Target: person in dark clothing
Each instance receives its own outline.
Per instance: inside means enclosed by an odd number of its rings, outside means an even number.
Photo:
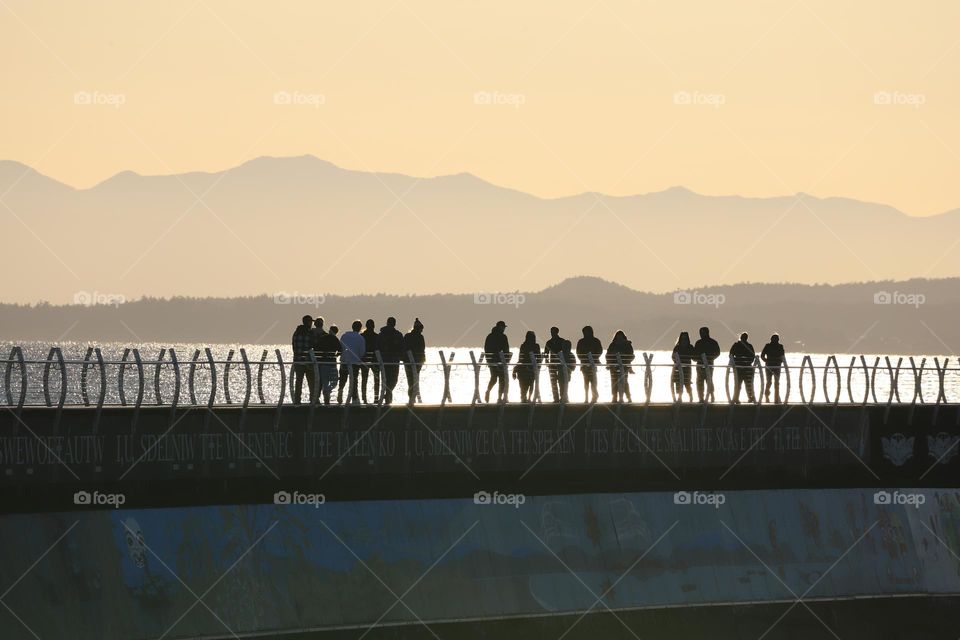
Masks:
[[[707,401],[711,402],[715,401],[714,382],[713,384],[714,361],[720,356],[721,350],[718,342],[709,336],[709,328],[701,327],[699,331],[700,337],[695,344],[697,380],[696,381],[699,402]],[[704,393],[706,386],[706,396]]]
[[[632,342],[628,340],[623,331],[618,330],[607,348],[605,357],[611,377],[611,388],[614,402],[623,402],[625,397],[627,402],[632,402],[628,377],[632,370],[631,365],[635,357]]]
[[[672,383],[677,397],[677,401],[682,402],[683,390],[686,389],[689,399],[693,402],[692,391],[692,373],[691,364],[696,355],[695,347],[690,340],[688,332],[684,331],[679,334],[678,340],[672,351],[672,357],[674,364],[672,376]]]
[[[341,350],[341,344],[337,336],[338,328],[332,324],[328,332],[314,333],[314,348],[316,352],[320,373],[320,390],[323,396],[324,404],[329,405],[332,391],[337,385],[338,379],[337,358]]]
[[[508,339],[505,333],[506,323],[502,320],[497,322],[486,338],[484,344],[484,350],[485,358],[489,368],[490,376],[484,399],[489,404],[490,393],[495,384],[499,383],[498,390],[498,402],[508,402],[509,386],[505,370],[507,364],[511,360],[512,354],[510,350]]]
[[[597,365],[603,352],[602,344],[599,339],[595,337],[591,326],[586,326],[582,328],[583,337],[577,343],[576,352],[579,359],[584,380],[585,401],[596,402],[599,398],[597,382]]]
[[[364,404],[368,404],[367,395],[367,388],[368,374],[372,374],[373,378],[373,397],[375,402],[379,399],[380,393],[380,368],[376,357],[376,353],[379,349],[379,337],[375,327],[375,323],[373,319],[367,319],[364,330],[361,335],[365,338],[365,353],[361,370],[361,390],[362,400]]]
[[[529,402],[534,401],[534,385],[541,352],[540,346],[536,341],[536,334],[532,331],[527,331],[524,342],[520,345],[518,360],[513,370],[513,377],[518,380],[521,396],[521,402]]]
[[[765,401],[769,402],[770,396],[771,384],[774,388],[775,404],[781,404],[780,390],[779,386],[781,370],[785,356],[785,350],[781,343],[779,334],[773,334],[770,339],[770,342],[765,345],[761,351],[760,358],[764,363],[767,376],[766,383],[764,391]]]
[[[741,333],[740,340],[731,347],[729,354],[734,369],[735,383],[734,395],[732,400],[732,404],[740,404],[740,396],[741,386],[746,387],[747,395],[749,402],[755,402],[755,398],[753,385],[754,375],[753,365],[755,358],[755,349],[748,341],[748,333]]]
[[[302,396],[302,384],[305,377],[307,381],[308,392],[311,402],[314,397],[315,379],[313,367],[308,355],[314,347],[314,336],[312,328],[313,318],[309,315],[304,315],[302,319],[302,324],[297,327],[292,335],[293,371],[294,383],[292,397],[294,404],[300,404]]]
[[[395,317],[389,317],[385,326],[381,328],[378,338],[379,346],[384,365],[383,377],[384,401],[387,405],[391,403],[399,375],[399,364],[404,356],[404,341],[403,334],[396,327],[396,321]]]
[[[404,335],[404,353],[403,358],[406,362],[405,369],[407,383],[409,404],[414,404],[417,400],[421,401],[419,387],[419,374],[425,361],[425,342],[423,334],[424,324],[416,317],[412,330]]]
[[[559,336],[559,329],[555,327],[550,327],[551,337],[544,345],[544,355],[547,359],[553,399],[554,403],[566,402],[570,373],[575,364],[575,360],[572,351],[572,342]]]

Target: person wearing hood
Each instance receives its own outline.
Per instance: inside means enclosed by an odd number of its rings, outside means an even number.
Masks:
[[[753,384],[754,380],[754,370],[753,365],[755,358],[755,349],[748,341],[748,333],[742,333],[739,340],[731,348],[729,354],[734,370],[735,386],[732,404],[740,404],[740,395],[741,387],[745,385],[749,402],[754,403],[755,397]]]
[[[292,336],[293,368],[294,381],[292,399],[294,404],[300,404],[302,396],[302,385],[304,378],[306,378],[309,396],[312,402],[314,397],[315,379],[314,370],[309,355],[314,346],[313,318],[309,315],[304,315],[301,325],[297,326]]]
[[[508,402],[509,387],[505,372],[506,365],[510,361],[512,356],[505,330],[507,326],[503,320],[497,322],[486,338],[484,344],[484,356],[489,368],[490,377],[483,401],[489,403],[490,393],[494,385],[498,384],[498,402]]]
[[[610,373],[613,402],[632,401],[629,385],[628,376],[632,371],[631,365],[634,360],[635,355],[632,343],[627,338],[622,330],[618,330],[607,348],[605,358]]]
[[[599,339],[595,337],[591,326],[585,326],[582,330],[583,337],[577,343],[576,352],[579,359],[584,380],[585,401],[598,402],[599,396],[597,382],[597,370],[596,363],[600,361],[603,350],[602,344]]]
[[[537,368],[540,361],[541,348],[537,342],[535,332],[527,331],[524,342],[520,345],[518,360],[513,371],[513,377],[518,380],[521,394],[521,402],[530,402],[535,400],[533,393]]]
[[[560,336],[558,326],[550,328],[551,338],[544,344],[544,355],[547,359],[549,375],[554,403],[566,402],[570,373],[575,364],[575,359],[572,352],[572,344],[570,340],[565,339]]]
[[[714,362],[720,356],[721,350],[718,342],[710,336],[709,327],[700,327],[699,332],[700,337],[694,345],[696,356],[697,387],[698,399],[701,403],[706,401],[715,402],[715,392],[713,380]]]
[[[419,389],[419,374],[425,362],[425,342],[423,334],[424,324],[416,317],[411,331],[404,335],[404,351],[403,358],[406,362],[405,369],[409,404],[414,404],[418,399],[422,402]]]
[[[785,351],[780,339],[780,335],[775,333],[771,336],[770,341],[763,348],[760,355],[761,360],[764,362],[767,376],[764,392],[765,401],[769,403],[770,397],[771,385],[774,389],[775,401],[776,405],[781,403],[779,382],[780,383],[781,368],[785,357]]]
[[[672,382],[678,402],[682,402],[683,390],[686,389],[690,401],[693,402],[692,391],[692,375],[691,364],[696,355],[695,346],[691,343],[688,331],[684,331],[679,334],[678,340],[672,351],[672,357],[674,364],[672,378]]]
[[[397,384],[399,373],[399,364],[404,356],[404,338],[402,333],[396,329],[396,321],[395,317],[388,317],[385,326],[381,328],[378,338],[379,346],[384,366],[383,376],[384,404],[392,403],[393,392]]]

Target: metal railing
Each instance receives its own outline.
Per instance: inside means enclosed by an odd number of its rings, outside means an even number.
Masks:
[[[14,346],[3,363],[4,404],[19,411],[25,406],[88,406],[99,412],[109,406],[170,406],[171,414],[180,406],[251,405],[280,407],[292,402],[297,371],[339,392],[341,371],[348,377],[343,393],[350,401],[350,367],[379,379],[379,394],[369,396],[369,404],[384,404],[388,369],[400,379],[399,388],[412,403],[481,405],[484,368],[503,378],[503,395],[499,388],[495,402],[506,402],[519,383],[511,381],[511,372],[518,366],[529,367],[529,402],[540,403],[547,401],[571,402],[569,390],[591,370],[595,379],[605,370],[611,373],[609,386],[600,385],[616,402],[653,403],[682,403],[684,390],[692,397],[699,374],[710,370],[716,387],[726,395],[720,401],[733,402],[739,379],[746,402],[769,403],[764,393],[773,372],[756,357],[750,365],[737,366],[731,362],[655,362],[656,353],[640,352],[632,362],[625,362],[619,355],[595,361],[588,355],[585,362],[570,362],[571,357],[559,354],[525,363],[510,362],[512,353],[490,355],[469,349],[469,361],[455,361],[455,352],[439,352],[439,361],[417,362],[411,353],[385,358],[377,351],[370,362],[349,366],[329,361],[331,354],[310,353],[306,361],[285,361],[280,349],[263,349],[258,359],[251,359],[245,349],[230,350],[225,358],[216,359],[211,348],[197,349],[183,362],[174,348],[161,348],[155,359],[145,360],[137,348],[126,348],[119,359],[105,359],[100,348],[90,346],[82,359],[67,359],[59,347],[51,347],[45,359],[25,359],[22,347]],[[950,358],[875,356],[871,364],[865,355],[853,356],[842,365],[837,356],[828,356],[823,364],[815,364],[811,355],[804,355],[798,368],[784,361],[778,372],[781,403],[878,405],[909,404],[948,404],[960,402],[960,367],[950,367]],[[317,405],[324,401],[321,392],[309,393],[306,381],[302,390],[308,404]],[[633,399],[629,383],[632,375],[642,376],[642,393]],[[459,403],[454,401],[454,390],[461,392]],[[664,385],[669,387],[669,398],[663,393]]]

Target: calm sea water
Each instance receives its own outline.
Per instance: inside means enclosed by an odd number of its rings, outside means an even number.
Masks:
[[[289,382],[281,392],[275,350],[279,349],[289,373],[291,345],[242,345],[156,344],[146,343],[138,346],[143,362],[156,362],[162,349],[174,348],[181,367],[180,404],[190,402],[187,375],[191,358],[198,348],[201,353],[195,376],[195,396],[200,404],[208,401],[211,385],[211,372],[203,349],[209,347],[216,362],[216,403],[225,403],[224,367],[230,351],[235,351],[228,381],[230,400],[235,403],[242,402],[246,392],[246,374],[240,358],[240,348],[246,349],[251,371],[251,404],[259,403],[258,382],[259,361],[265,349],[268,363],[262,370],[263,401],[275,405],[281,393],[289,401]],[[444,384],[440,351],[453,363],[450,384],[453,403],[470,403],[474,392],[475,374],[470,362],[470,351],[479,359],[482,348],[444,347],[428,349],[427,362],[421,374],[421,395],[425,403],[440,403]],[[67,403],[82,403],[80,363],[89,347],[100,346],[105,361],[119,361],[128,345],[117,343],[92,344],[70,342],[59,345],[67,362]],[[800,380],[801,354],[789,354],[788,359],[792,386],[789,402],[801,402],[800,384],[808,400],[815,381],[815,400],[824,401],[824,372],[828,354],[809,354],[815,367],[813,380],[809,366]],[[19,343],[27,360],[40,361],[27,365],[27,404],[45,403],[43,388],[44,364],[51,346],[45,343]],[[653,382],[651,396],[652,402],[671,402],[671,360],[669,351],[653,351]],[[925,402],[936,402],[939,387],[933,356],[927,356],[926,369],[920,381]],[[168,351],[159,372],[160,399],[169,404],[175,390],[175,376]],[[643,359],[639,351],[629,379],[634,402],[645,401]],[[952,358],[944,377],[947,401],[960,402],[960,369]],[[914,390],[914,375],[904,355],[897,386],[903,401],[911,401]],[[892,386],[882,354],[875,378],[875,393],[878,401],[885,402]],[[861,402],[864,395],[866,378],[858,354],[849,387],[855,402]],[[106,403],[119,403],[119,364],[107,366]],[[132,402],[138,391],[138,378],[131,354],[123,376],[127,402]],[[836,355],[840,370],[840,402],[849,402],[848,371],[853,355]],[[145,387],[143,403],[156,404],[156,365],[144,366]],[[584,402],[583,376],[577,371],[572,375],[569,390],[570,402]],[[717,401],[726,401],[726,369],[718,366],[714,375]],[[49,388],[52,401],[56,403],[61,387],[59,369],[55,366],[50,369]],[[88,373],[88,395],[94,402],[100,391],[99,373],[94,367]],[[598,375],[601,401],[611,398],[609,373],[602,367]],[[14,365],[10,371],[10,392],[15,405],[20,392],[20,370]],[[837,392],[837,377],[831,364],[827,372],[826,386],[833,401]],[[542,367],[540,379],[541,396],[545,402],[551,399],[547,370]],[[406,398],[405,375],[401,372],[395,398]],[[2,343],[0,353],[5,371],[12,344]],[[488,370],[484,365],[480,371],[481,396],[489,378]],[[519,401],[519,388],[515,380],[511,380],[510,400]],[[865,355],[868,367],[872,369],[877,355]],[[895,368],[900,356],[888,356]],[[914,356],[918,370],[924,356]],[[7,394],[3,392],[0,403],[8,403]],[[781,381],[781,393],[787,389],[784,377]],[[367,396],[373,397],[371,379]],[[724,354],[716,364],[727,362]]]

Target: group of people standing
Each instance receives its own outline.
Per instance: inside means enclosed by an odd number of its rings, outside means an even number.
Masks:
[[[699,331],[700,338],[692,344],[688,332],[681,332],[672,352],[674,365],[672,379],[673,391],[681,402],[685,389],[690,400],[693,400],[691,376],[692,363],[696,363],[696,384],[698,400],[702,402],[715,402],[713,377],[714,363],[721,353],[719,343],[711,337],[707,327],[701,327]],[[755,402],[754,384],[756,353],[747,333],[742,333],[729,350],[729,356],[733,369],[735,386],[732,401],[735,405],[740,403],[741,390],[745,389],[749,402]],[[766,383],[764,389],[765,400],[769,402],[771,389],[774,389],[775,403],[780,404],[780,376],[785,357],[785,351],[778,334],[773,334],[761,352],[760,357],[766,372]]]
[[[383,379],[383,403],[391,404],[402,364],[406,374],[409,404],[420,401],[419,375],[426,358],[423,324],[417,317],[409,333],[403,334],[396,327],[396,318],[390,317],[378,332],[374,320],[354,321],[350,330],[341,335],[334,324],[325,330],[323,318],[306,315],[293,334],[293,402],[301,403],[303,379],[306,379],[311,400],[322,397],[324,404],[330,404],[333,391],[337,389],[337,402],[342,403],[347,389],[346,403],[368,404],[367,389],[368,377],[373,377],[373,403],[381,400],[381,371]],[[616,331],[606,350],[591,326],[585,326],[575,348],[571,340],[562,337],[558,327],[550,327],[550,337],[541,348],[534,331],[527,331],[511,375],[518,381],[522,402],[535,401],[535,382],[540,366],[547,366],[553,403],[566,402],[569,382],[578,366],[583,377],[584,397],[593,402],[599,401],[598,368],[605,366],[609,371],[613,402],[632,402],[629,380],[635,356],[633,345],[622,330]],[[700,402],[715,402],[714,363],[721,354],[719,343],[710,336],[709,328],[701,327],[696,343],[691,342],[688,332],[681,332],[673,349],[672,388],[678,400],[682,402],[684,389],[692,402],[693,370],[695,366],[697,397]],[[490,375],[483,401],[489,403],[491,391],[497,387],[496,402],[507,402],[509,393],[508,371],[512,356],[504,322],[499,320],[486,337],[482,356]],[[741,389],[745,389],[749,402],[755,402],[754,381],[756,353],[744,332],[728,351],[736,382],[732,403],[739,404]],[[760,357],[766,372],[765,398],[768,402],[773,389],[776,403],[781,403],[779,382],[786,351],[775,333],[761,351]],[[318,366],[314,370],[311,353]]]
[[[337,403],[343,403],[344,388],[348,388],[346,402],[352,404],[368,404],[367,392],[368,378],[373,377],[373,401],[378,402],[381,392],[381,369],[383,373],[383,402],[390,405],[399,376],[400,362],[404,363],[410,403],[419,400],[419,373],[426,359],[425,341],[423,335],[424,326],[417,317],[409,333],[403,334],[396,327],[396,319],[390,316],[378,332],[373,319],[368,319],[365,324],[355,319],[350,330],[340,335],[336,324],[325,330],[323,318],[305,315],[292,335],[293,365],[293,402],[301,404],[303,380],[307,380],[308,392],[311,400],[322,397],[324,404],[330,405],[333,390],[337,389]],[[317,363],[316,371],[311,360],[311,351]],[[339,356],[340,368],[336,364]]]

